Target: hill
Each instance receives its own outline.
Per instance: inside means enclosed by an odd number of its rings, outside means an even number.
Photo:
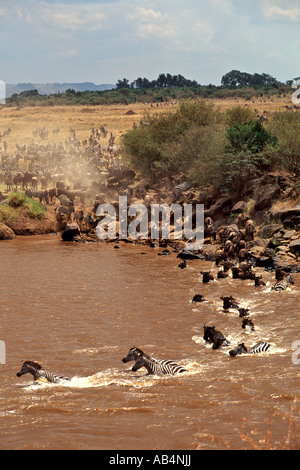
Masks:
[[[45,95],[49,95],[59,93],[64,93],[68,89],[72,89],[77,92],[84,91],[101,91],[113,89],[117,86],[113,84],[101,84],[97,85],[91,82],[84,82],[80,83],[52,83],[38,84],[28,83],[10,84],[6,84],[6,97],[9,98],[14,94],[18,94],[24,91],[37,90],[39,94]]]

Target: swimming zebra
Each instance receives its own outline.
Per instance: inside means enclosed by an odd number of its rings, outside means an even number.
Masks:
[[[174,375],[178,373],[187,372],[185,368],[177,364],[171,360],[163,360],[155,359],[151,357],[144,353],[140,348],[132,347],[126,357],[123,358],[122,361],[124,363],[131,361],[136,361],[131,370],[136,371],[142,367],[146,368],[148,372],[148,375]]]
[[[277,292],[281,291],[286,290],[289,285],[290,284],[294,284],[294,280],[293,279],[292,274],[288,274],[281,280],[276,282],[274,286],[270,289],[273,290],[275,290]]]
[[[172,190],[177,200],[181,197],[182,193],[183,192],[189,190],[192,186],[190,182],[188,181],[187,181],[183,183],[174,187]]]
[[[234,356],[239,355],[244,353],[251,354],[256,354],[269,351],[271,344],[263,341],[260,341],[248,350],[244,343],[240,343],[235,349],[229,351],[229,355]]]
[[[27,373],[29,373],[33,376],[35,381],[39,379],[40,378],[45,378],[51,383],[57,383],[63,380],[71,380],[67,377],[63,376],[51,373],[51,372],[44,370],[40,364],[34,361],[25,361],[22,366],[20,370],[16,375],[19,377]]]

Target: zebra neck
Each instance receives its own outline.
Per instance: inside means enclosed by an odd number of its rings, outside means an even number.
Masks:
[[[56,378],[55,375],[47,371],[42,369],[43,370],[36,370],[34,374],[33,373],[35,380],[36,380],[40,378],[44,378],[48,380],[48,381],[53,383],[56,382]]]
[[[155,365],[156,361],[155,360],[151,358],[146,358],[145,356],[143,357],[144,361],[143,366],[146,368],[149,374],[153,374],[155,371]]]
[[[41,370],[40,370],[32,368],[29,372],[31,373],[34,378],[34,380],[36,380],[40,378],[41,377],[43,377],[43,374],[41,374],[45,371]]]

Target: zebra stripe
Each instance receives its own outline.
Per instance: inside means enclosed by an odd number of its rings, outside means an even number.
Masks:
[[[57,383],[64,380],[71,380],[67,377],[63,376],[51,373],[51,372],[45,370],[41,370],[35,379],[36,380],[39,378],[45,378],[51,383]]]
[[[271,346],[271,344],[266,342],[261,341],[249,349],[249,354],[255,354],[263,352],[267,352]]]
[[[133,370],[138,370],[138,368],[143,367],[147,368],[148,374],[155,375],[175,375],[179,373],[186,372],[186,369],[178,364],[171,360],[160,360],[152,358],[149,359],[145,357],[142,364],[136,363]]]
[[[288,288],[289,284],[294,284],[294,282],[291,274],[289,274],[283,279],[275,283],[275,285],[271,289],[277,292],[286,290]]]
[[[174,375],[179,373],[186,372],[186,369],[178,364],[171,360],[161,360],[153,358],[147,355],[141,350],[138,348],[134,347],[130,349],[130,350],[127,356],[122,359],[124,363],[131,361],[135,361],[135,363],[131,370],[136,371],[142,367],[145,367],[147,370],[149,375]]]
[[[67,377],[56,374],[54,374],[48,371],[44,370],[40,364],[34,361],[25,361],[23,364],[22,368],[20,370],[17,374],[18,378],[19,377],[25,374],[29,373],[33,376],[35,381],[41,378],[44,378],[51,383],[57,383],[61,381],[62,380],[71,380]]]
[[[192,186],[190,182],[188,181],[187,181],[183,183],[174,187],[172,191],[175,195],[177,200],[180,196],[181,196],[182,192],[189,190]]]

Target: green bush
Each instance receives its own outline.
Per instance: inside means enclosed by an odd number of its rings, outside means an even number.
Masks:
[[[47,209],[44,205],[37,201],[32,198],[29,198],[22,193],[11,193],[8,198],[8,206],[14,209],[18,209],[23,208],[25,209],[28,216],[32,218],[41,218],[44,216]]]
[[[209,104],[202,100],[182,102],[177,111],[151,117],[146,113],[140,126],[128,132],[123,136],[122,145],[123,152],[128,161],[133,167],[144,175],[151,176],[155,176],[155,172],[159,169],[167,174],[172,175],[180,173],[183,160],[189,160],[186,156],[183,147],[185,133],[194,128],[201,129],[218,121],[218,114],[213,110],[213,105]]]
[[[153,116],[145,114],[140,126],[123,135],[122,150],[129,164],[137,171],[153,179],[164,175],[187,178],[197,187],[212,187],[218,190],[226,190],[232,192],[242,192],[249,179],[259,176],[264,172],[278,168],[283,168],[295,174],[300,174],[300,138],[299,134],[300,114],[293,112],[276,113],[273,119],[264,126],[256,120],[253,112],[249,109],[238,106],[223,113],[219,112],[210,104],[202,100],[189,100],[181,103],[176,112]]]
[[[276,147],[269,150],[272,160],[274,166],[280,169],[284,169],[298,177],[300,176],[300,112],[286,111],[284,112],[276,112],[271,120],[268,124],[268,129],[277,139],[277,143]]]
[[[270,134],[263,126],[259,121],[250,120],[241,124],[235,124],[229,128],[226,132],[226,136],[229,141],[229,145],[225,146],[228,151],[239,152],[247,152],[256,153],[260,152],[268,145],[275,145],[277,141],[277,138]]]
[[[225,111],[226,120],[229,125],[229,126],[243,124],[246,122],[255,120],[256,116],[256,115],[253,110],[247,107],[237,106],[234,107]]]

